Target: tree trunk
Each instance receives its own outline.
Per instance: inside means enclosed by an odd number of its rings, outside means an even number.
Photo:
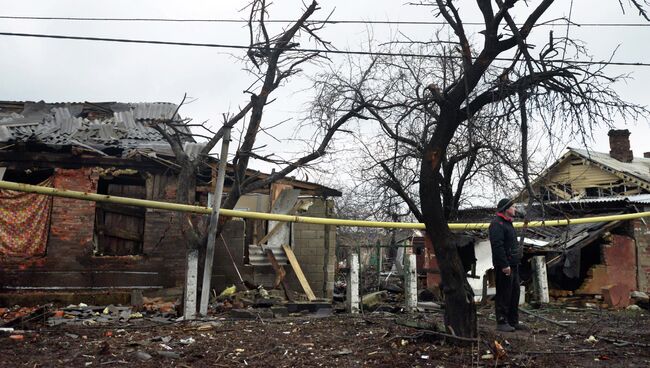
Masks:
[[[466,278],[464,270],[457,250],[455,237],[449,229],[441,199],[443,183],[439,174],[440,166],[448,143],[455,130],[454,119],[449,117],[445,119],[441,113],[440,123],[426,149],[421,166],[420,197],[423,217],[427,233],[432,240],[436,257],[441,274],[442,283],[441,287],[445,300],[445,325],[449,332],[458,336],[473,338],[477,336],[476,308],[474,302],[474,293]]]

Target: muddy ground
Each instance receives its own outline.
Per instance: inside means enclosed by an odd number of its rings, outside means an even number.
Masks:
[[[650,367],[650,318],[647,310],[633,311],[614,311],[555,306],[533,312],[554,321],[564,321],[567,327],[562,327],[548,321],[523,315],[522,320],[532,328],[528,332],[496,333],[491,306],[479,307],[480,343],[464,347],[459,347],[426,330],[404,326],[441,322],[441,311],[413,314],[368,313],[360,315],[339,314],[324,316],[312,314],[296,317],[248,320],[235,320],[227,314],[215,316],[208,321],[162,323],[143,318],[104,324],[47,326],[42,319],[13,327],[26,331],[0,334],[0,367],[231,367],[236,366],[269,367],[488,367],[500,366],[521,367]],[[496,360],[490,357],[499,354],[494,345],[495,340],[503,346],[506,356]]]

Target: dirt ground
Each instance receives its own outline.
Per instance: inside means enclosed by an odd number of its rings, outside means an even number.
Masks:
[[[43,320],[29,322],[13,328],[25,331],[2,332],[0,338],[0,367],[230,367],[234,366],[273,367],[489,367],[499,366],[520,367],[650,367],[650,318],[647,310],[618,311],[552,306],[532,312],[556,322],[563,322],[567,327],[524,314],[521,319],[531,327],[530,331],[510,333],[496,333],[491,306],[479,307],[480,343],[461,347],[423,329],[405,326],[403,321],[418,321],[419,325],[442,322],[442,312],[410,314],[372,313],[357,315],[339,314],[324,316],[309,314],[298,317],[246,320],[236,320],[226,314],[202,321],[162,323],[145,318],[101,324],[48,326]],[[506,355],[496,360],[495,340],[503,347]]]

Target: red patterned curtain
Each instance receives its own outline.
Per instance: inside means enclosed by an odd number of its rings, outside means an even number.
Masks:
[[[8,190],[0,190],[0,254],[11,256],[18,256],[25,257],[45,254],[48,236],[52,201],[52,196],[41,195]],[[52,177],[38,185],[52,187]]]

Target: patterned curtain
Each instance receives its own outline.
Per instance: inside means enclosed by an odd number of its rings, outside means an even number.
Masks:
[[[7,190],[0,190],[0,254],[8,256],[15,256],[26,257],[40,255],[45,253],[48,236],[52,203],[52,197],[50,196]],[[51,187],[53,180],[49,178],[38,185]]]

